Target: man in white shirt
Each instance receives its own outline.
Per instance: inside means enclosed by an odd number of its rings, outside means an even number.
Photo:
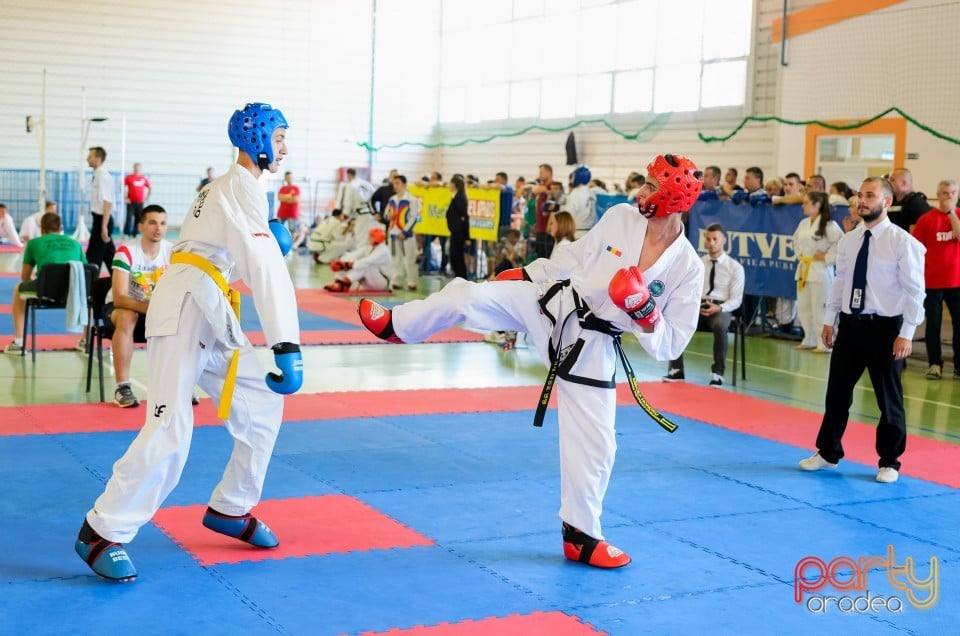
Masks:
[[[826,305],[821,338],[825,347],[833,349],[825,399],[825,411],[816,443],[819,452],[799,463],[801,469],[809,471],[835,468],[843,456],[842,437],[848,420],[854,387],[865,369],[869,371],[881,416],[877,427],[876,446],[879,456],[878,483],[892,483],[898,479],[899,459],[907,446],[901,375],[906,359],[911,353],[913,336],[924,317],[924,245],[888,219],[888,210],[893,202],[893,189],[887,180],[872,176],[862,183],[858,192],[858,211],[863,222],[839,241],[836,267],[836,278]]]
[[[591,171],[585,164],[576,168],[572,175],[572,181],[573,189],[567,198],[566,208],[574,218],[576,228],[575,235],[577,239],[582,238],[593,226],[597,221],[596,206],[596,195],[590,187]]]
[[[57,206],[56,202],[50,201],[46,201],[44,210],[33,214],[25,218],[21,224],[19,235],[21,240],[25,243],[31,239],[41,236],[42,233],[40,225],[40,220],[45,213],[57,213]]]
[[[722,386],[728,343],[727,335],[733,316],[733,312],[740,307],[743,298],[745,275],[744,269],[740,263],[725,253],[726,232],[718,222],[707,227],[705,231],[705,245],[708,253],[701,257],[705,271],[698,329],[713,333],[713,362],[711,368],[710,386]],[[685,380],[683,355],[669,363],[667,375],[663,377],[664,381],[671,382]]]
[[[172,244],[164,238],[167,230],[167,213],[160,205],[149,205],[142,210],[137,228],[141,236],[118,248],[112,263],[112,286],[105,299],[104,316],[115,328],[111,339],[116,382],[114,402],[122,408],[139,406],[139,401],[132,389],[130,379],[130,365],[135,341],[145,342],[145,320],[152,293],[160,276],[169,265]]]
[[[109,272],[111,268],[115,247],[112,238],[114,224],[112,215],[116,205],[116,197],[114,179],[104,165],[106,158],[106,152],[102,147],[96,146],[89,149],[87,163],[94,171],[90,199],[90,209],[92,216],[91,233],[86,254],[88,262],[98,267],[105,263]]]

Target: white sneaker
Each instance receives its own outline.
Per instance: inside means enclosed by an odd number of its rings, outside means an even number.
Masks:
[[[484,335],[484,341],[489,343],[500,344],[504,344],[506,341],[506,336],[505,332],[499,331],[492,331]]]
[[[21,355],[23,352],[23,345],[12,342],[8,344],[4,350],[4,353],[12,355]]]
[[[86,338],[82,338],[77,341],[75,348],[76,350],[82,353],[87,353],[87,342]]]
[[[941,365],[931,364],[928,370],[925,375],[929,379],[941,379],[942,375],[942,369]]]
[[[836,467],[837,463],[831,463],[824,459],[819,453],[815,453],[814,455],[799,462],[799,466],[802,470],[809,471],[815,471],[823,469],[832,469]]]
[[[899,475],[898,470],[891,467],[880,467],[876,476],[876,481],[882,483],[893,483],[897,481]]]
[[[711,378],[708,386],[716,387],[720,387],[723,383],[722,376],[715,373],[711,373]]]
[[[684,371],[678,368],[672,368],[668,370],[666,375],[661,378],[663,382],[679,382],[685,380],[685,376]]]

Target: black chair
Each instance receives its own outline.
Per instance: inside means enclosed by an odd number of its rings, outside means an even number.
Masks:
[[[36,317],[37,311],[45,309],[63,309],[67,307],[68,296],[70,287],[70,272],[71,266],[67,264],[48,264],[39,269],[37,280],[37,295],[25,298],[24,329],[22,334],[24,346],[20,354],[25,357],[27,329],[30,324],[31,336],[31,352],[32,362],[36,361]],[[98,272],[96,267],[85,263],[84,270],[86,289],[86,299],[89,315],[90,293],[93,281]]]
[[[92,284],[90,322],[87,331],[87,349],[88,357],[86,387],[87,393],[91,391],[93,358],[95,347],[98,362],[100,401],[105,401],[102,343],[104,339],[111,340],[115,330],[113,325],[104,314],[105,299],[112,285],[112,278],[107,277],[98,279]],[[135,343],[146,343],[145,339],[134,338]]]
[[[729,331],[734,333],[733,354],[732,385],[736,387],[737,381],[737,366],[739,360],[741,376],[742,380],[746,381],[746,364],[745,345],[746,325],[743,319],[741,307],[732,312],[733,317],[730,324]]]

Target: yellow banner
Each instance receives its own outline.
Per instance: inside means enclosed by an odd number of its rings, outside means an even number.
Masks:
[[[500,190],[467,188],[468,212],[470,220],[470,237],[475,240],[498,241],[498,228],[500,209]],[[420,199],[420,220],[413,229],[417,234],[440,236],[450,236],[446,221],[446,213],[453,195],[447,187],[431,187],[411,186],[409,189],[412,194]]]

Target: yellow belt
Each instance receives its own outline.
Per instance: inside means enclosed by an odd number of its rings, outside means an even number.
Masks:
[[[797,291],[802,291],[805,287],[809,272],[810,264],[815,260],[811,257],[799,256],[797,287]]]
[[[187,264],[199,268],[211,278],[229,301],[237,319],[240,320],[241,293],[237,290],[230,287],[221,272],[210,261],[203,257],[192,253],[179,252],[171,255],[171,264]],[[225,379],[217,412],[218,417],[222,419],[228,419],[238,370],[239,354],[239,349],[234,349]]]

